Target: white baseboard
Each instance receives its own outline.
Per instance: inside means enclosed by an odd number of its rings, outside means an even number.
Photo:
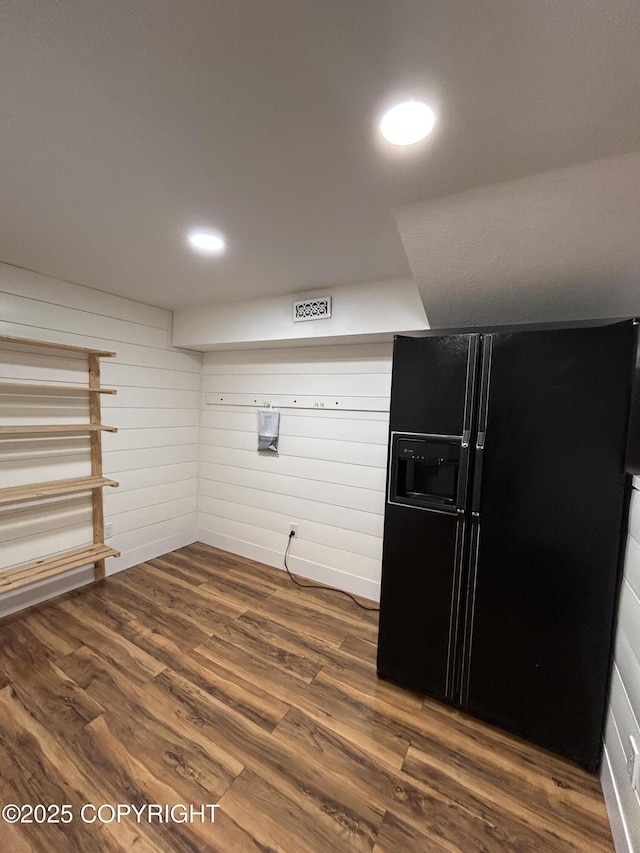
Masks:
[[[110,576],[138,564],[199,541],[232,553],[252,559],[283,570],[283,553],[200,528],[197,534],[194,529],[123,552],[120,557],[106,560],[106,575]],[[4,597],[0,606],[0,618],[94,582],[94,567],[90,566],[74,570],[63,575],[34,585],[26,589]],[[376,601],[380,599],[380,583],[290,555],[288,561],[291,571],[302,577]]]
[[[120,557],[107,560],[106,565],[106,575],[110,576],[138,564],[194,543],[197,539],[196,528],[181,532],[172,536],[146,544],[122,553]]]
[[[94,567],[90,566],[76,569],[47,581],[41,582],[2,597],[0,605],[0,618],[6,616],[63,594],[90,583],[94,581]]]
[[[291,571],[298,576],[305,578],[376,601],[380,599],[380,583],[306,560],[289,554],[288,564]],[[200,542],[283,570],[283,553],[205,529],[199,529],[197,538]]]
[[[95,577],[93,565],[73,570],[60,576],[44,581],[3,597],[0,606],[0,618],[43,602],[93,582]],[[106,562],[106,575],[110,576],[140,563],[193,543],[196,539],[195,530],[191,530],[126,551],[118,558],[109,558]]]
[[[618,792],[613,774],[608,752],[605,745],[603,752],[600,779],[612,833],[616,853],[635,853],[630,842]]]

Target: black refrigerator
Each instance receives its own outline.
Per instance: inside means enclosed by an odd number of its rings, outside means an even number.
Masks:
[[[609,676],[623,536],[629,487],[624,465],[632,381],[637,345],[637,325],[633,321],[589,327],[396,338],[394,347],[377,674],[423,692],[568,757],[593,771],[598,767]]]

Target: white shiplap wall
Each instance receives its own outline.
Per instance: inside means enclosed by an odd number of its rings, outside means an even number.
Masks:
[[[602,783],[618,853],[640,853],[640,799],[631,787],[626,770],[626,755],[629,751],[629,737],[633,737],[640,749],[640,478],[635,477],[631,500],[628,535],[625,554],[624,576],[621,590],[610,698],[605,734],[605,747],[602,772]]]
[[[392,347],[391,343],[206,353],[203,365],[203,401],[200,460],[199,539],[204,542],[282,568],[290,521],[298,521],[298,534],[292,543],[289,566],[297,574],[375,599],[379,597]],[[246,400],[254,397],[260,405],[266,400],[282,400],[289,405],[281,405],[279,454],[257,453],[257,405],[226,404],[228,400]],[[300,399],[315,400],[325,403],[323,409],[299,407]]]
[[[114,535],[108,542],[123,555],[106,561],[107,575],[196,540],[201,354],[178,351],[170,346],[171,313],[163,310],[6,265],[0,263],[0,334],[90,347],[118,353],[115,358],[101,360],[103,386],[117,388],[118,395],[102,395],[103,422],[118,427],[117,434],[103,433],[104,474],[120,483],[119,489],[104,489],[105,520],[113,522]],[[7,506],[0,511],[0,568],[86,543],[90,516],[84,496],[49,502],[44,513],[38,504]],[[38,441],[38,449],[21,442],[0,440],[0,476],[4,485],[86,475],[87,439]],[[0,347],[0,380],[44,382],[86,382],[86,360],[22,347]],[[74,412],[65,413],[54,399],[46,405],[14,396],[2,398],[4,422],[20,423],[51,416],[76,421],[82,418],[86,399],[73,402]],[[93,579],[93,572],[89,567],[1,599],[0,616]]]

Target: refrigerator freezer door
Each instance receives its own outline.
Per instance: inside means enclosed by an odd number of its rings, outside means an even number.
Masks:
[[[624,448],[636,330],[630,323],[595,328],[494,335],[484,354],[485,364],[492,349],[488,381],[488,403],[480,486],[473,520],[464,659],[462,669],[462,707],[594,769],[598,763],[609,668],[617,583],[619,547],[625,502]]]
[[[457,436],[461,437],[465,429],[469,428],[474,403],[473,396],[479,334],[421,338],[396,337],[394,349],[390,417],[390,430],[399,432]]]
[[[390,462],[388,473],[389,489],[385,515],[380,622],[378,648],[378,674],[454,702],[458,633],[456,629],[459,615],[466,523],[463,508],[466,502],[468,442],[472,424],[479,336],[462,334],[451,338],[396,338],[392,383]],[[393,469],[394,454],[399,465]]]

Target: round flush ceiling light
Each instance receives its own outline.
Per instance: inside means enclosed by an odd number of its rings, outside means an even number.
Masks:
[[[188,232],[188,241],[191,247],[202,253],[211,254],[221,254],[227,246],[223,235],[216,231],[199,229]]]
[[[383,137],[389,142],[395,145],[403,146],[415,144],[425,138],[433,129],[435,122],[435,115],[432,109],[424,103],[416,101],[410,101],[398,104],[385,113],[379,125]]]

